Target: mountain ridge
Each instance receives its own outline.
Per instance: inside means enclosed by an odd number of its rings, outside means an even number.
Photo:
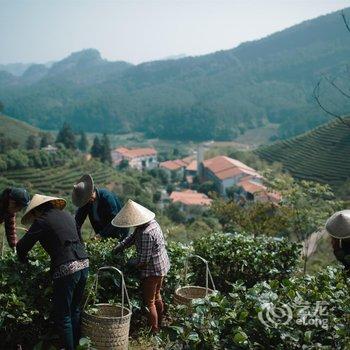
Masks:
[[[199,140],[210,139],[233,139],[246,130],[262,126],[266,121],[279,124],[279,137],[288,137],[312,128],[328,120],[321,112],[313,100],[312,94],[313,88],[322,74],[340,74],[348,62],[350,38],[338,11],[297,25],[264,38],[239,45],[235,48],[205,55],[164,61],[154,61],[133,65],[121,61],[112,62],[102,59],[97,50],[90,49],[75,53],[54,64],[43,77],[29,82],[17,77],[0,78],[0,98],[5,104],[5,111],[10,115],[28,120],[43,128],[59,128],[63,121],[68,121],[78,130],[115,132],[143,131],[150,137]],[[340,97],[334,96],[336,102],[345,110],[349,107],[346,103],[338,102]],[[78,56],[88,58],[68,63]]]

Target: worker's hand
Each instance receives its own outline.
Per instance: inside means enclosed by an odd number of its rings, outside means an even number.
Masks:
[[[132,258],[128,260],[127,263],[127,267],[134,268],[138,268],[138,259],[136,258]]]
[[[117,255],[120,254],[123,250],[121,246],[119,245],[115,247],[112,252],[114,252],[112,253]]]
[[[101,236],[99,234],[95,234],[97,235],[93,236],[92,240],[97,240],[95,241],[100,240],[101,240]]]

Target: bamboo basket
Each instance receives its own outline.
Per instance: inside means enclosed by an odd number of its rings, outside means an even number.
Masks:
[[[110,266],[106,267],[102,267],[98,270],[94,285],[97,293],[98,281],[98,276],[100,272],[110,270],[118,272],[121,276],[122,284],[121,288],[122,300],[121,305],[115,305],[104,303],[95,304],[94,306],[97,310],[97,313],[92,314],[85,310],[92,288],[85,303],[83,312],[82,313],[82,324],[81,328],[83,337],[89,337],[92,342],[93,347],[99,350],[124,350],[128,349],[130,322],[132,312],[123,274],[121,271],[114,267]],[[128,308],[124,306],[125,295],[128,303]]]
[[[198,255],[191,255],[187,257],[185,267],[185,282],[187,279],[187,275],[189,258],[197,258],[204,262],[206,267],[206,283],[205,287],[187,285],[182,287],[178,287],[175,291],[174,296],[174,305],[185,305],[190,306],[193,300],[204,298],[209,295],[214,293],[215,289],[215,285],[211,274],[208,265],[208,261]],[[209,278],[212,285],[213,289],[209,289]]]

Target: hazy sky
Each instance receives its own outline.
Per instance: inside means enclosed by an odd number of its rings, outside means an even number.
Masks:
[[[257,39],[305,20],[343,8],[350,6],[350,1],[330,0],[148,0],[0,0],[0,63],[25,62],[44,62],[62,59],[72,52],[91,47],[99,50],[104,58],[111,60],[124,60],[135,63],[157,59],[179,54],[198,55],[234,47],[244,41]]]

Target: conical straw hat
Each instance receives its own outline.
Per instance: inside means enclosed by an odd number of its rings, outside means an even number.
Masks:
[[[341,239],[350,238],[350,210],[344,210],[337,212],[334,214],[327,220],[326,225],[326,229],[331,236],[335,238]]]
[[[94,182],[92,176],[89,174],[85,174],[80,178],[76,184],[74,184],[72,194],[72,201],[74,205],[78,207],[82,207],[89,202],[91,196],[94,190]]]
[[[46,196],[38,194],[35,194],[29,204],[21,220],[22,225],[23,224],[30,224],[33,220],[32,214],[32,210],[43,204],[47,202],[52,202],[53,206],[57,208],[62,210],[66,205],[66,200],[61,198]]]
[[[120,211],[112,221],[112,225],[114,226],[127,228],[128,227],[132,227],[142,225],[150,221],[155,218],[155,213],[154,213],[141,205],[129,199],[122,209]]]

